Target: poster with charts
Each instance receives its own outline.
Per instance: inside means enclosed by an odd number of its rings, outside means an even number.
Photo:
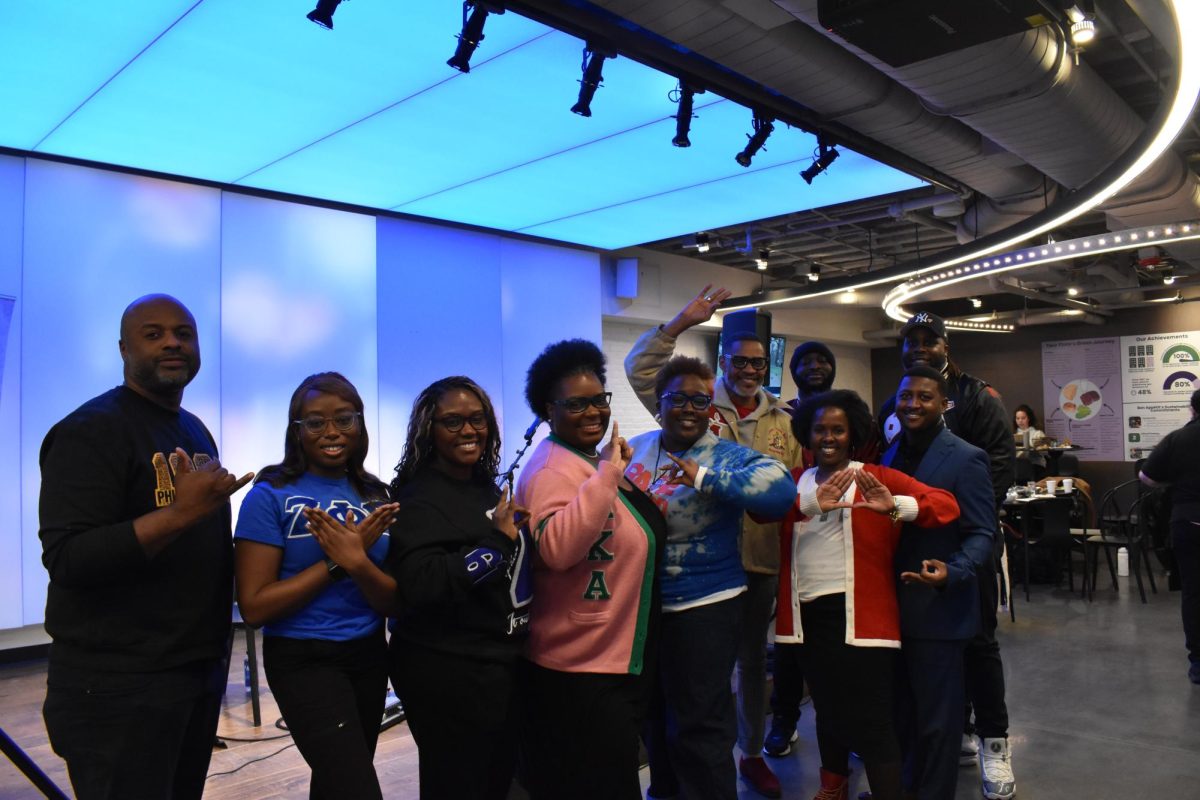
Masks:
[[[1200,331],[1124,336],[1120,341],[1122,380],[1124,391],[1124,459],[1131,462],[1146,457],[1161,438],[1190,421],[1190,396],[1200,385]]]
[[[1124,459],[1123,435],[1121,366],[1119,362],[1119,340],[1115,337],[1045,342],[1042,347],[1044,433],[1050,438],[1061,442],[1067,440],[1084,449],[1074,454],[1082,461],[1119,461]]]

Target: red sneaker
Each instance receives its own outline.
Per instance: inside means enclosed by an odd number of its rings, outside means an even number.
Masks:
[[[848,800],[849,784],[849,777],[830,772],[822,768],[820,772],[821,787],[812,800]]]
[[[743,778],[753,790],[767,798],[782,798],[781,785],[777,777],[770,769],[762,757],[750,757],[742,756],[739,762],[739,772]]]

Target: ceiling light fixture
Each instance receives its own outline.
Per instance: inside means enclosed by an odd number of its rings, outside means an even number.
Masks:
[[[820,276],[820,267],[815,263],[810,266],[810,269],[808,275],[808,280],[813,283],[819,282]]]
[[[769,266],[769,250],[766,248],[761,248],[758,252],[757,257],[755,261],[757,269],[764,272]]]
[[[483,32],[488,13],[503,14],[505,9],[501,6],[476,0],[466,0],[463,4],[463,25],[461,33],[457,36],[458,42],[454,55],[447,61],[447,65],[464,73],[470,73],[470,60],[479,44],[485,38]]]
[[[755,154],[764,147],[766,141],[773,131],[774,127],[772,118],[763,113],[755,111],[753,118],[753,134],[747,134],[749,141],[745,149],[738,153],[735,157],[736,162],[744,168],[749,167]]]
[[[702,254],[709,252],[711,246],[709,236],[707,233],[698,233],[696,236],[696,245],[698,252]]]
[[[1078,288],[1072,286],[1067,288],[1067,294],[1072,297],[1079,296],[1080,292]]]
[[[1094,40],[1096,34],[1094,0],[1080,0],[1075,4],[1068,8],[1065,13],[1070,23],[1070,35],[1072,43],[1077,47],[1087,44]]]
[[[970,300],[972,307],[976,309],[982,308],[983,304],[983,300],[977,297],[971,297]]]
[[[333,30],[333,16],[341,0],[318,0],[317,4],[315,9],[306,15],[307,19],[326,29]]]
[[[1165,285],[1173,285],[1175,282],[1175,277],[1171,269],[1167,269],[1164,273],[1162,279],[1162,283]]]
[[[691,121],[694,117],[693,111],[694,95],[698,93],[704,93],[704,89],[693,86],[681,80],[675,90],[670,93],[669,98],[678,103],[678,110],[675,116],[676,122],[676,132],[671,144],[677,147],[691,147],[689,136]]]
[[[1190,0],[1162,0],[1181,42],[1172,86],[1162,108],[1135,143],[1089,184],[1074,191],[1064,200],[1010,228],[954,250],[941,259],[871,273],[853,284],[859,289],[929,276],[936,271],[971,262],[977,262],[967,270],[976,272],[982,268],[976,260],[1015,248],[1020,249],[1023,243],[1060,228],[1110,199],[1140,175],[1166,151],[1187,123],[1200,90],[1200,48],[1191,46],[1200,41],[1200,4]],[[776,290],[764,295],[751,295],[735,298],[721,307],[723,311],[757,308],[812,299],[844,290],[839,287],[820,291],[805,289]],[[1098,241],[1110,242],[1117,238],[1110,235]],[[1027,264],[1019,263],[1011,268],[1021,268]]]
[[[839,157],[839,153],[832,142],[828,142],[823,134],[818,134],[818,150],[812,163],[799,174],[809,186],[815,177],[823,172]]]
[[[615,58],[617,54],[606,51],[595,44],[590,42],[585,45],[581,67],[583,73],[577,102],[572,106],[571,111],[576,114],[586,117],[592,116],[590,105],[596,90],[603,82],[603,63],[606,58]]]

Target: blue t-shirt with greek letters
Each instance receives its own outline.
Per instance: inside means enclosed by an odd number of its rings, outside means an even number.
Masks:
[[[355,518],[361,521],[380,501],[364,502],[347,478],[332,479],[306,474],[295,481],[278,488],[264,482],[254,485],[241,504],[234,537],[282,548],[283,554],[279,580],[286,579],[325,559],[324,552],[307,528],[307,521],[302,512],[305,507],[320,507],[340,521],[345,521],[347,512],[353,510]],[[330,584],[309,603],[295,613],[264,626],[264,635],[303,639],[318,639],[344,641],[366,636],[377,630],[383,618],[373,610],[352,579],[346,579]],[[376,565],[382,565],[388,550],[390,536],[385,532],[367,554]]]

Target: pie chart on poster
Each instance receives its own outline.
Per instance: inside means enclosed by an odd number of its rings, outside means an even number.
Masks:
[[[1103,405],[1101,391],[1092,381],[1082,378],[1070,381],[1060,389],[1059,406],[1068,419],[1079,421],[1089,419],[1099,413]]]

